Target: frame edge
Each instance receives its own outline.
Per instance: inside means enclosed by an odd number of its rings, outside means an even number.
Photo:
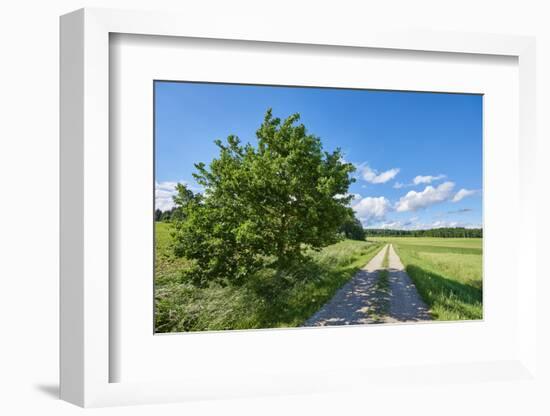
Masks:
[[[60,355],[60,398],[69,402],[80,406],[84,406],[84,299],[85,295],[84,284],[84,142],[84,12],[82,9],[65,15],[60,18],[60,147],[59,151],[60,163],[60,226]]]

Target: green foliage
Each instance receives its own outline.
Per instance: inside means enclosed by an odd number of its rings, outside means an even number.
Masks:
[[[171,221],[179,219],[183,219],[183,214],[182,210],[176,207],[173,208],[169,210],[163,211],[159,210],[161,209],[156,209],[155,212],[155,221],[171,222]]]
[[[258,290],[258,286],[265,288],[264,282],[271,282],[277,272],[272,269],[264,269],[257,272],[242,286],[224,286],[213,284],[203,288],[197,287],[182,279],[182,271],[192,266],[191,262],[174,254],[172,237],[173,223],[156,223],[155,302],[155,332],[171,332],[262,328],[291,327],[299,326],[331,298],[340,287],[345,283],[380,250],[380,244],[375,243],[345,240],[316,251],[308,252],[310,261],[299,263],[289,275],[298,274],[302,276],[295,284],[273,293],[268,299]]]
[[[159,209],[156,209],[155,212],[154,217],[154,221],[156,222],[161,221],[162,215],[163,212]]]
[[[197,182],[205,189],[204,194],[194,194],[183,185],[178,184],[178,193],[174,200],[182,216],[174,221],[175,253],[192,261],[192,265],[185,272],[185,279],[200,288],[213,284],[241,286],[267,267],[277,271],[272,278],[279,288],[290,282],[294,284],[301,277],[293,271],[307,261],[305,253],[337,242],[339,228],[349,217],[351,210],[348,206],[351,197],[343,197],[353,180],[349,174],[354,170],[353,164],[343,163],[340,149],[330,153],[323,151],[321,139],[307,133],[305,126],[297,123],[299,115],[295,114],[282,121],[268,110],[261,126],[256,132],[257,146],[242,144],[237,136],[228,136],[226,143],[216,140],[220,155],[207,166],[202,163],[195,164],[197,171],[194,175]]]
[[[338,231],[343,234],[345,238],[350,239],[362,241],[366,239],[366,232],[362,226],[361,222],[352,214],[348,218],[342,225]]]

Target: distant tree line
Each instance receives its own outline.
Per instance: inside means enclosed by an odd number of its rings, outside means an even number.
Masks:
[[[369,236],[400,236],[423,237],[456,238],[483,238],[483,230],[480,228],[472,229],[461,227],[450,227],[421,230],[378,229],[364,229],[360,221],[351,214],[346,221],[341,225],[338,231],[344,238],[349,239],[363,241]],[[164,211],[156,208],[155,215],[155,221],[170,222],[178,220],[183,220],[183,214],[181,209],[174,207],[172,209]]]
[[[483,231],[481,228],[471,229],[460,227],[446,227],[444,228],[439,228],[423,230],[404,230],[382,229],[366,229],[366,236],[400,236],[423,237],[457,238],[483,238]]]

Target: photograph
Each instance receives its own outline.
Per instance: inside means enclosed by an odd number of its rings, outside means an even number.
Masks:
[[[412,323],[483,320],[483,94],[297,86],[263,85],[157,80],[153,82],[154,134],[154,268],[154,333],[162,333]]]

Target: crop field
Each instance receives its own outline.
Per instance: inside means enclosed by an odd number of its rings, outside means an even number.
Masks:
[[[434,320],[463,320],[482,319],[482,238],[441,238],[419,237],[368,237],[371,241],[392,243],[406,268],[407,272],[415,284],[420,295],[429,306]]]
[[[206,288],[199,288],[183,281],[181,272],[189,265],[188,260],[173,255],[170,223],[157,222],[155,225],[156,233],[155,292],[155,320],[156,332],[172,332],[262,328],[291,327],[299,326],[333,296],[335,292],[378,252],[383,244],[376,242],[345,240],[324,248],[320,252],[310,252],[310,261],[291,272],[301,276],[300,282],[287,288],[281,287],[270,289],[269,283],[273,280],[274,271],[267,269],[252,277],[246,285],[238,287],[214,285]]]

